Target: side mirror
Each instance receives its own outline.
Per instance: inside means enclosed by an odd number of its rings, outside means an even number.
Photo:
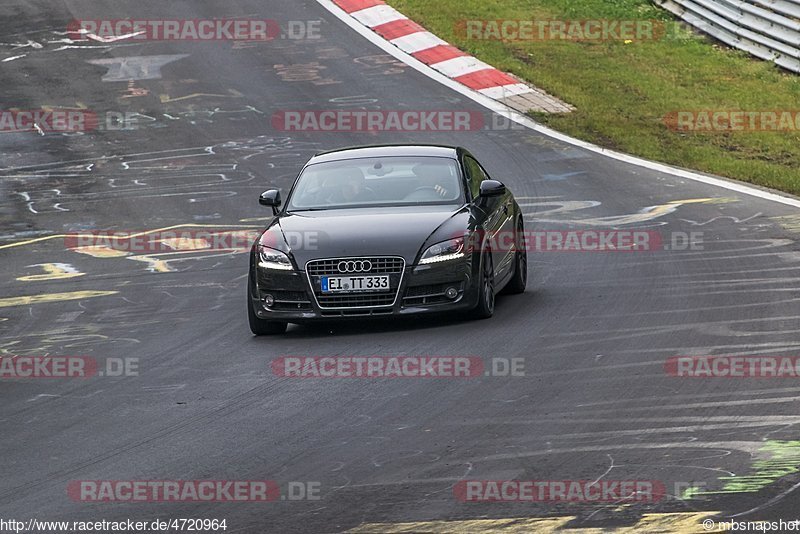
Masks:
[[[506,188],[504,184],[496,180],[483,180],[480,185],[480,197],[492,197],[501,196],[506,193]]]
[[[277,214],[278,208],[281,204],[280,191],[275,189],[271,189],[263,192],[259,197],[259,202],[261,205],[268,206],[272,207],[273,214]]]

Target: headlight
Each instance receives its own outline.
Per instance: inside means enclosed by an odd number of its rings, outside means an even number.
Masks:
[[[285,270],[292,270],[293,266],[288,256],[284,253],[280,251],[262,246],[259,246],[259,266],[266,269]]]
[[[428,248],[422,255],[419,262],[421,264],[430,264],[462,258],[465,256],[464,247],[465,239],[462,237],[438,243]]]

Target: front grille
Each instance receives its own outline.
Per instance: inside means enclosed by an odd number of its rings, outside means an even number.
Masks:
[[[325,317],[346,317],[357,316],[362,317],[373,316],[380,316],[392,314],[392,309],[362,309],[347,309],[325,310],[321,310],[321,315]]]
[[[364,257],[362,258],[344,258],[317,260],[310,261],[307,265],[307,271],[310,276],[333,275],[341,275],[347,273],[340,273],[337,267],[340,261],[361,260],[369,260],[372,264],[372,269],[366,273],[356,273],[359,274],[401,274],[404,267],[404,262],[403,258],[393,257]]]
[[[358,307],[381,306],[390,306],[394,301],[396,292],[394,290],[388,293],[366,294],[353,294],[317,295],[317,297],[320,307],[327,307],[331,308],[338,307]]]
[[[359,257],[355,258],[334,258],[309,261],[306,265],[306,269],[313,292],[319,306],[323,309],[353,309],[392,306],[395,302],[402,279],[405,263],[403,257]],[[389,275],[390,283],[390,290],[371,292],[367,291],[353,292],[322,293],[320,276],[361,276],[363,275]],[[337,265],[342,261],[369,261],[372,267],[369,271],[354,273],[340,273]]]

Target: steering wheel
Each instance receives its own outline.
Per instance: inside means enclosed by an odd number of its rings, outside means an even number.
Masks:
[[[418,199],[422,200],[432,198],[438,199],[441,198],[439,193],[434,187],[430,186],[422,186],[416,188],[405,197],[404,200],[414,200]],[[430,195],[418,194],[424,192],[428,192],[433,193]]]

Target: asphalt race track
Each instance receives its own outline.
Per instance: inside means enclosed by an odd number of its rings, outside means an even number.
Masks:
[[[800,356],[800,255],[797,244],[800,215],[790,206],[623,163],[522,128],[493,128],[489,111],[398,61],[357,34],[314,1],[16,1],[0,2],[0,57],[25,56],[1,63],[2,109],[78,108],[131,114],[127,129],[100,128],[89,133],[3,133],[0,137],[0,356],[78,356],[136,362],[138,376],[0,380],[0,519],[97,520],[192,518],[227,519],[227,532],[339,532],[358,528],[374,531],[405,522],[430,531],[431,521],[452,520],[450,531],[499,527],[505,518],[550,519],[574,527],[628,527],[647,533],[646,520],[663,524],[659,532],[684,530],[687,515],[758,520],[797,519],[800,477],[800,385],[795,378],[685,378],[665,373],[667,359],[680,355]],[[414,141],[464,146],[513,191],[526,213],[527,230],[637,229],[658,232],[669,250],[625,252],[531,252],[527,292],[499,298],[494,318],[480,322],[456,318],[291,326],[284,337],[253,337],[248,330],[245,303],[247,252],[187,250],[165,255],[86,253],[65,247],[64,233],[105,230],[144,231],[169,227],[256,230],[268,222],[271,212],[257,204],[258,193],[273,187],[286,191],[301,165],[316,151],[350,145]],[[127,19],[266,18],[283,22],[320,20],[318,39],[277,39],[261,43],[159,41],[69,42],[66,26],[73,19]],[[467,379],[293,379],[274,375],[271,361],[284,356],[465,356],[524,360],[524,376],[483,376]],[[276,480],[284,497],[273,502],[75,502],[66,489],[80,480]],[[487,127],[468,132],[285,132],[272,127],[276,110],[374,109],[482,112]],[[667,492],[658,502],[461,502],[453,493],[459,480],[656,480]],[[289,487],[317,490],[317,498],[289,499]],[[682,246],[693,231],[694,246]]]

